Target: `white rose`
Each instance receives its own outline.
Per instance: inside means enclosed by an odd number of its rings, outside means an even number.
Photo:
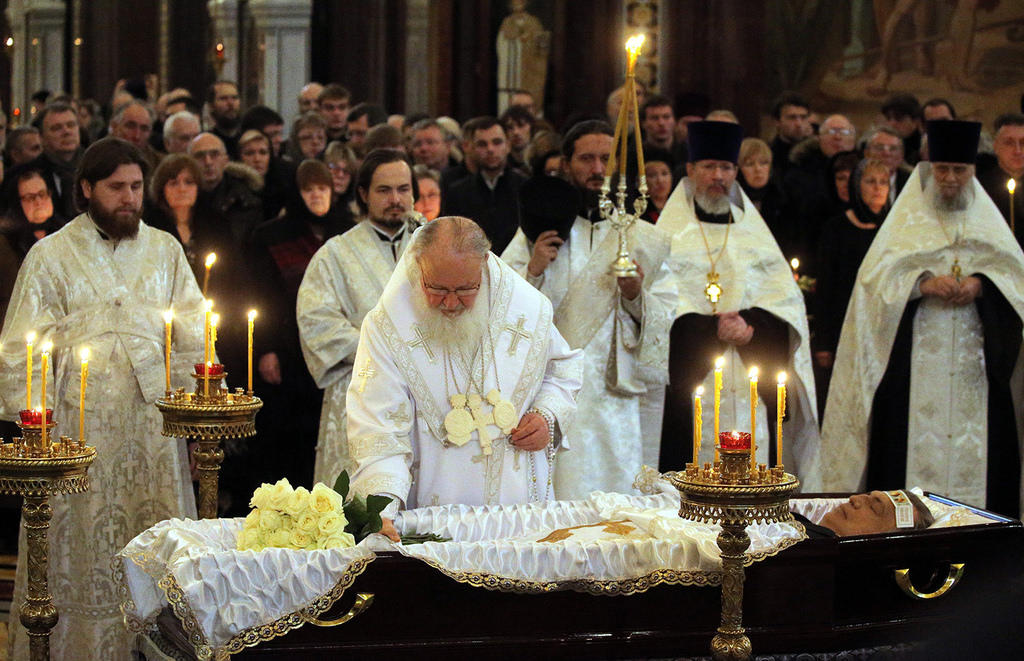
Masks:
[[[295,489],[289,501],[284,509],[293,518],[298,519],[305,510],[309,509],[309,501],[310,494],[309,490],[301,486]]]
[[[320,516],[317,525],[317,529],[322,536],[330,536],[342,531],[347,523],[344,517],[335,512],[329,512]]]
[[[258,531],[253,529],[244,529],[238,534],[237,546],[237,550],[241,551],[250,550],[261,550]]]
[[[259,509],[259,523],[259,528],[264,531],[274,531],[279,530],[282,526],[282,517],[275,509]]]
[[[267,540],[266,545],[270,547],[287,548],[290,546],[291,532],[284,530],[276,530],[267,534]]]
[[[311,533],[317,531],[319,516],[311,511],[306,511],[296,520],[295,524],[296,528]]]
[[[291,531],[289,543],[292,548],[303,549],[315,543],[314,537],[310,533],[299,528],[296,528]]]
[[[292,487],[286,478],[282,478],[270,488],[270,502],[272,507],[277,510],[284,511],[294,492]]]
[[[335,548],[350,548],[355,546],[354,536],[352,534],[342,532],[325,538],[322,540],[323,544],[320,548],[328,549]]]
[[[343,506],[343,502],[341,496],[336,492],[319,481],[313,488],[310,497],[310,504],[312,511],[318,514],[324,514],[331,511],[341,510]]]
[[[245,518],[243,525],[243,529],[259,529],[260,514],[260,510],[254,508]]]
[[[264,483],[256,489],[250,501],[249,506],[255,508],[265,508],[270,506],[269,496],[272,485]]]

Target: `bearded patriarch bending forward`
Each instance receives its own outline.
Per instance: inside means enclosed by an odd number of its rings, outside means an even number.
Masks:
[[[556,453],[569,447],[563,433],[572,423],[582,376],[582,352],[570,348],[553,324],[551,303],[489,251],[489,243],[477,224],[467,218],[442,217],[420,228],[389,281],[378,305],[364,318],[347,398],[349,451],[356,468],[352,483],[355,494],[382,494],[394,498],[385,513],[384,533],[398,540],[391,521],[397,509],[456,503],[475,505],[545,502],[553,497],[552,473]]]

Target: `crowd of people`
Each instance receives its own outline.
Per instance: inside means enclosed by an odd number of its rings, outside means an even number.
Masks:
[[[336,84],[303,86],[286,140],[282,112],[259,104],[242,110],[237,85],[220,79],[199,100],[183,89],[155,98],[143,87],[127,84],[114,93],[109,121],[98,120],[95,104],[64,97],[41,100],[34,120],[6,135],[0,243],[0,303],[5,314],[2,357],[10,375],[25,376],[22,337],[31,329],[62,346],[53,363],[63,403],[79,400],[68,384],[74,344],[99,340],[105,373],[91,433],[105,436],[156,425],[145,415],[121,419],[117,401],[153,414],[163,310],[174,307],[176,372],[198,361],[202,299],[211,299],[223,320],[217,350],[232,385],[247,374],[245,313],[258,309],[254,389],[264,402],[254,439],[226,444],[219,513],[244,516],[254,487],[283,478],[308,487],[348,470],[356,493],[390,495],[386,526],[398,509],[454,502],[490,504],[585,497],[591,490],[628,491],[641,464],[676,471],[693,455],[708,461],[712,448],[691,446],[696,388],[713,393],[723,356],[722,428],[756,430],[758,461],[787,465],[809,490],[893,489],[909,481],[1016,517],[1020,511],[1020,453],[1014,413],[1024,302],[1024,258],[1015,226],[1024,205],[1005,185],[1024,176],[1024,116],[1007,112],[992,126],[992,150],[979,150],[981,125],[959,121],[947,100],[894,95],[880,108],[885,124],[859,128],[841,113],[816,122],[809,103],[797,93],[783,93],[771,108],[777,134],[768,142],[746,135],[733,114],[694,94],[645,96],[638,105],[640,134],[627,136],[631,201],[642,149],[649,201],[627,236],[636,273],[609,274],[620,241],[599,202],[623,93],[612,91],[605,112],[579,113],[557,128],[542,118],[529,93],[517,93],[501,115],[456,120],[420,114],[393,115]],[[195,515],[184,473],[163,466],[185,457],[153,456],[140,443],[97,472],[99,500],[85,509],[89,520],[116,520],[94,552],[56,570],[62,576],[85,572],[160,517]],[[89,606],[85,622],[119,617],[110,586],[101,582],[68,600]],[[788,373],[785,445],[776,445],[774,374]],[[145,507],[111,497],[123,468],[135,490],[161,492]],[[0,398],[9,417],[23,405],[24,386],[9,376]],[[68,543],[91,537],[61,509],[54,523]],[[756,421],[747,405],[747,370],[762,369]],[[118,635],[101,628],[97,649],[114,649]],[[955,344],[938,343],[952,327]]]

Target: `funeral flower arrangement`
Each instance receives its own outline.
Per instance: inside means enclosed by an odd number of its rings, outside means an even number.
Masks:
[[[318,482],[311,491],[302,486],[295,488],[284,478],[272,485],[265,483],[255,490],[250,505],[253,509],[246,518],[237,540],[237,550],[262,550],[266,548],[280,548],[310,550],[352,547],[368,535],[379,531],[382,525],[380,513],[391,499],[379,496],[370,496],[365,501],[355,497],[345,502],[348,491],[348,476],[344,471],[332,489]]]

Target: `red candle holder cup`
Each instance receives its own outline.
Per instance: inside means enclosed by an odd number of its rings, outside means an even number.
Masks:
[[[24,425],[42,425],[42,412],[34,410],[21,410],[19,413],[21,423]],[[53,423],[53,409],[48,408],[46,411],[46,417],[47,423]]]
[[[224,371],[224,367],[223,364],[211,364],[209,367],[209,374],[206,373],[206,364],[194,364],[195,374],[201,376],[209,376],[213,377],[222,375]]]
[[[721,449],[736,450],[749,450],[751,443],[751,436],[749,432],[732,431],[719,433],[719,446]]]

